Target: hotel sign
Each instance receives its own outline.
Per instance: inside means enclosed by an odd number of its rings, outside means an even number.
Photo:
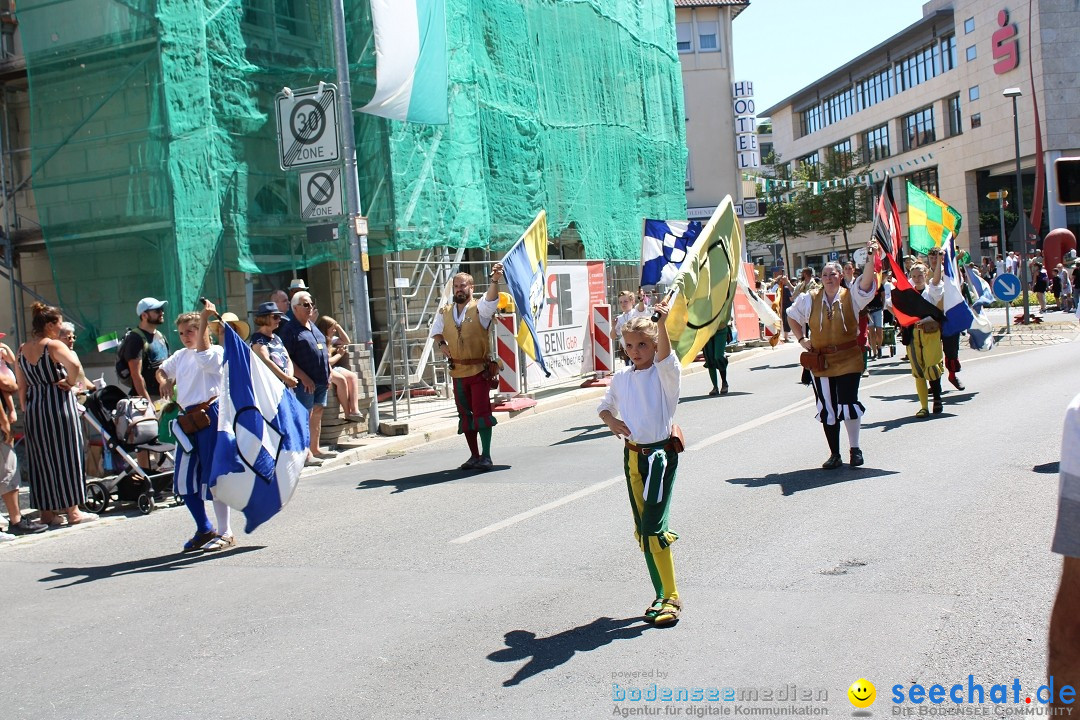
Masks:
[[[760,166],[760,155],[756,130],[756,108],[753,98],[753,82],[742,81],[733,83],[735,130],[735,140],[738,166],[740,170],[755,169]]]

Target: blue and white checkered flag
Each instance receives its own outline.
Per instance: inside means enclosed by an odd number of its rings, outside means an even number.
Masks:
[[[291,498],[305,463],[309,439],[308,414],[292,392],[272,373],[226,322],[224,348],[224,389],[219,401],[218,429],[211,475],[217,479],[212,489],[215,499],[243,512],[246,520],[245,532],[249,533],[276,514]]]
[[[645,219],[642,246],[641,286],[654,286],[658,284],[669,286],[677,275],[682,263],[704,226],[698,221],[665,221]]]

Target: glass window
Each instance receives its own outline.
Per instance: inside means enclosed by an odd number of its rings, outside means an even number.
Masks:
[[[903,150],[908,151],[932,143],[936,140],[934,126],[933,107],[931,106],[917,111],[902,118],[903,143]]]
[[[850,170],[852,163],[851,155],[852,151],[852,144],[850,138],[833,145],[830,150],[833,157],[837,159],[837,163],[839,167],[845,170]]]
[[[964,30],[965,34],[969,34],[975,30],[975,23],[973,17],[965,20],[964,25]]]
[[[957,64],[956,57],[956,47],[955,36],[950,34],[941,40],[941,61],[944,72],[955,68]]]
[[[924,191],[936,196],[939,195],[938,188],[938,175],[936,166],[918,171],[906,176],[907,180]]]
[[[975,60],[977,56],[977,46],[973,45],[967,48],[965,52],[966,61],[970,62]]]
[[[973,129],[981,127],[981,113],[975,113],[970,117],[971,128]]]
[[[864,160],[867,164],[889,157],[891,154],[889,143],[888,124],[883,124],[864,133],[863,140],[863,154]]]
[[[718,39],[718,23],[714,21],[700,21],[697,23],[698,33],[698,48],[699,52],[714,52],[719,50]]]
[[[689,53],[693,52],[693,32],[691,23],[676,23],[677,48],[679,53]]]
[[[955,136],[962,133],[962,118],[959,95],[957,95],[949,98],[947,102],[949,121],[949,136]]]
[[[685,190],[693,190],[690,158],[688,153],[686,164],[685,181]]]
[[[968,94],[969,98],[969,101],[974,101],[979,99],[979,86],[976,85],[969,88]]]

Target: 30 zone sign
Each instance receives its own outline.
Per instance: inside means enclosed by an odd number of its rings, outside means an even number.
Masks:
[[[278,123],[279,164],[283,170],[338,162],[340,154],[340,142],[338,128],[336,86],[325,84],[317,87],[295,91],[290,94],[280,93],[275,97]]]

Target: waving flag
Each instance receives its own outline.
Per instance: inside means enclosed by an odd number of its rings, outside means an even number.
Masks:
[[[670,286],[703,228],[699,221],[681,221],[671,220],[665,221],[645,219],[642,244],[641,286],[653,286],[659,284]]]
[[[374,115],[417,123],[448,124],[448,60],[445,12],[445,0],[370,0],[375,42],[376,70],[376,90],[370,102],[359,110]]]
[[[779,337],[778,333],[782,326],[782,321],[774,308],[774,304],[757,294],[748,280],[744,264],[738,260],[737,265],[738,270],[737,277],[738,287],[742,292],[764,326],[773,332],[773,337]],[[776,294],[775,304],[777,308],[782,298],[782,288]]]
[[[983,279],[974,265],[968,265],[965,269],[967,280],[975,296],[972,306],[974,320],[968,331],[969,344],[974,350],[984,351],[992,349],[994,344],[993,325],[982,309],[995,301],[988,283]]]
[[[669,304],[670,311],[665,322],[673,351],[683,366],[689,365],[716,331],[729,323],[735,293],[738,286],[738,270],[742,255],[742,240],[731,197],[727,196],[720,204],[694,244],[690,253],[681,264],[681,270],[671,283],[671,291],[675,293]]]
[[[952,336],[970,328],[974,320],[974,313],[965,300],[960,285],[958,268],[956,262],[956,256],[954,236],[948,232],[942,246],[945,254],[943,272],[944,294],[943,300],[945,319],[941,330],[942,336]]]
[[[943,246],[947,234],[957,235],[963,222],[959,212],[935,196],[922,190],[910,182],[907,182],[908,206],[909,246],[913,253],[926,254],[930,248]]]
[[[932,317],[940,323],[945,322],[943,313],[913,288],[900,261],[900,222],[891,187],[891,180],[886,174],[882,192],[876,207],[872,235],[878,242],[887,263],[894,276],[894,288],[891,294],[892,314],[901,326],[908,327],[924,317]]]
[[[213,490],[214,498],[242,512],[246,518],[245,531],[249,533],[276,514],[292,497],[305,462],[309,440],[308,415],[293,393],[286,388],[229,326],[225,323],[224,362],[224,387],[219,402],[218,430],[212,468],[213,476],[217,478]]]
[[[546,211],[541,210],[530,226],[502,260],[505,278],[519,316],[519,325],[516,337],[519,347],[534,360],[549,378],[550,374],[539,348],[540,344],[536,331],[536,325],[544,306],[547,258],[547,234]]]
[[[117,332],[113,332],[96,338],[98,352],[102,352],[117,347],[122,343]]]

